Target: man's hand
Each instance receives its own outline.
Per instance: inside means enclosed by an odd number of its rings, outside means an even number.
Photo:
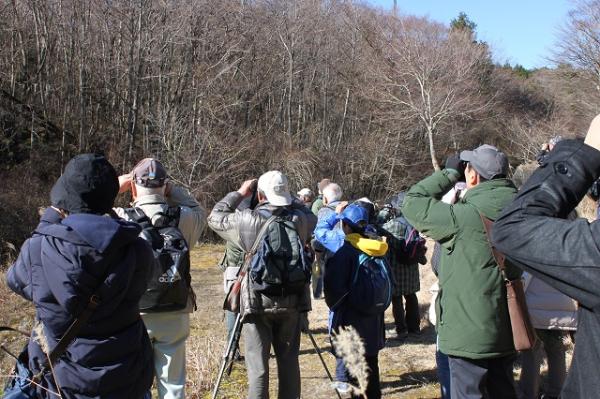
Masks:
[[[342,201],[336,206],[335,211],[338,214],[342,213],[344,209],[348,206],[348,201]]]
[[[586,136],[584,142],[588,145],[600,151],[600,115],[597,115],[592,121],[589,128]]]
[[[129,191],[131,188],[132,182],[132,177],[131,173],[127,173],[129,174],[125,174],[118,177],[119,183],[119,193],[123,193]]]
[[[466,163],[460,159],[459,155],[455,154],[447,158],[445,165],[445,169],[452,169],[458,172],[459,174],[459,181],[464,181],[464,176]]]
[[[257,183],[257,179],[251,179],[243,182],[241,186],[237,191],[244,197],[250,197]]]
[[[542,148],[541,146],[541,151],[550,151],[550,147],[549,143],[543,143]]]

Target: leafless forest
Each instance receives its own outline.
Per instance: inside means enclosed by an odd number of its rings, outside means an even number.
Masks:
[[[409,185],[441,164],[448,153],[484,142],[496,144],[510,154],[513,167],[532,156],[542,141],[555,134],[575,136],[583,131],[600,106],[600,0],[578,1],[557,35],[552,68],[533,70],[496,63],[491,47],[478,39],[476,23],[463,14],[452,21],[434,21],[403,14],[401,9],[384,11],[350,0],[1,0],[0,5],[0,171],[3,187],[0,193],[0,239],[3,261],[35,225],[37,207],[48,202],[48,189],[70,157],[79,152],[103,151],[119,170],[128,170],[139,158],[152,154],[165,162],[175,180],[189,187],[207,207],[242,180],[270,168],[280,168],[288,174],[295,188],[310,186],[326,175],[341,183],[349,195],[367,195],[378,199]]]

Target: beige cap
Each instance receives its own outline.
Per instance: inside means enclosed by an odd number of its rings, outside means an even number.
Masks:
[[[289,206],[292,202],[292,197],[289,191],[288,180],[286,176],[279,171],[274,170],[267,172],[260,176],[258,183],[258,190],[264,193],[269,203],[276,206]]]

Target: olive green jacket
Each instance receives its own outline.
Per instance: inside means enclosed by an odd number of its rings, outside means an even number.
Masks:
[[[314,215],[318,215],[320,209],[324,206],[323,202],[323,198],[322,195],[319,195],[314,201],[311,207],[311,211],[312,211]]]
[[[416,184],[407,192],[402,209],[403,215],[418,230],[441,244],[442,252],[440,261],[439,280],[440,289],[436,304],[439,349],[445,354],[472,359],[494,358],[515,353],[506,299],[506,290],[498,267],[493,257],[480,214],[494,221],[504,206],[511,202],[517,190],[509,179],[497,179],[483,182],[469,189],[463,198],[453,205],[441,202],[441,198],[457,181],[457,173],[451,169],[437,172]],[[506,262],[510,279],[519,277],[521,271]]]

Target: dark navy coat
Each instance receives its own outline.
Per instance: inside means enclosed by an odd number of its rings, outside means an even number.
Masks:
[[[35,303],[36,319],[42,323],[49,348],[53,348],[77,315],[84,310],[90,297],[99,288],[101,303],[63,355],[54,365],[55,376],[64,398],[142,398],[151,386],[153,377],[152,348],[144,325],[139,315],[138,301],[146,289],[149,267],[154,261],[151,249],[145,241],[138,237],[141,228],[136,224],[104,216],[89,214],[73,214],[62,220],[53,209],[48,208],[31,238],[25,242],[16,262],[8,271],[7,282],[12,291]],[[37,372],[39,363],[45,356],[35,339],[31,339],[28,346],[31,369]],[[42,384],[52,390],[57,391],[52,376],[46,376]],[[42,391],[40,397],[51,397]]]
[[[337,331],[340,326],[351,326],[355,328],[360,336],[364,341],[367,356],[375,356],[385,345],[385,334],[384,313],[373,315],[365,315],[352,308],[345,299],[350,289],[353,277],[359,265],[359,258],[360,252],[345,240],[342,246],[327,261],[324,274],[324,288],[325,300],[330,310],[330,331]]]

